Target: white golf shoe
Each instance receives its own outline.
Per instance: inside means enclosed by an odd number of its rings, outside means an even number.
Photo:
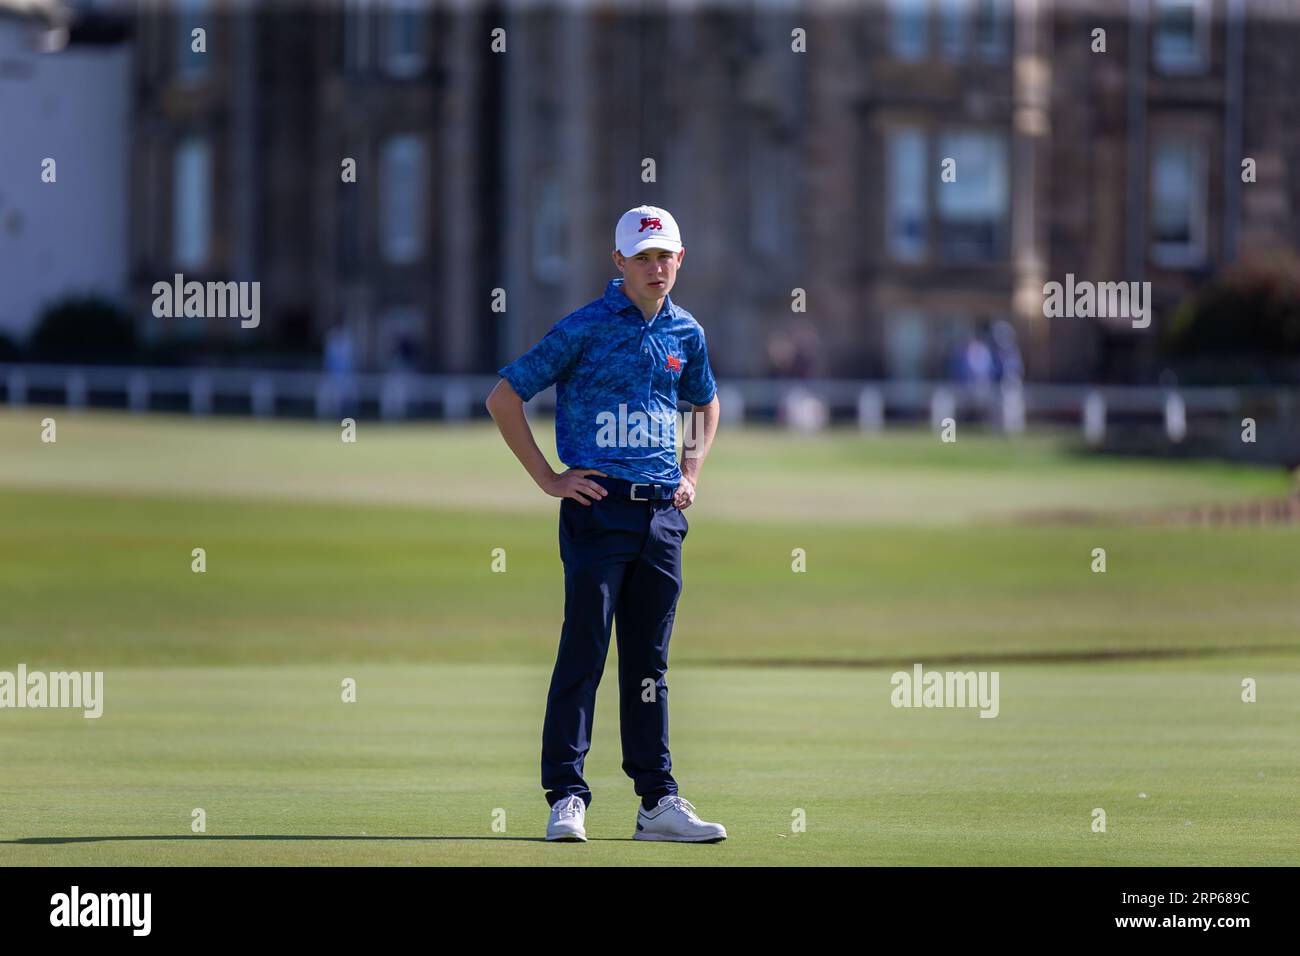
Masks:
[[[552,806],[546,837],[546,841],[561,841],[586,842],[584,821],[586,805],[581,798],[575,795],[560,799]]]
[[[721,824],[702,821],[698,816],[692,804],[674,793],[661,798],[653,810],[647,811],[643,806],[639,808],[634,836],[636,840],[691,842],[719,842],[727,838],[725,827]]]

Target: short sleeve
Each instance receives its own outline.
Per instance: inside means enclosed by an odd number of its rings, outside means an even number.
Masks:
[[[580,355],[581,350],[579,337],[563,323],[558,323],[527,352],[511,363],[499,369],[498,373],[506,379],[522,400],[527,401],[546,388],[565,377],[573,367]]]
[[[692,352],[688,354],[686,364],[678,390],[679,397],[693,405],[704,405],[711,402],[716,392],[716,382],[709,363],[707,344],[702,327],[698,332],[697,340]]]

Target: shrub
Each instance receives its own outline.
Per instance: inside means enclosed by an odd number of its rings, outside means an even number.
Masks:
[[[129,316],[112,302],[92,296],[65,299],[53,305],[44,312],[29,342],[28,351],[31,359],[39,362],[62,363],[114,364],[130,362],[137,357],[137,341],[135,325]]]

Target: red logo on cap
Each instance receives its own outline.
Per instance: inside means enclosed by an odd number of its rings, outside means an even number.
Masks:
[[[681,367],[681,363],[679,358],[675,356],[667,356],[666,370],[671,371],[680,372]]]
[[[638,232],[643,232],[645,229],[650,228],[656,230],[664,230],[660,218],[643,218],[639,221],[642,223]]]

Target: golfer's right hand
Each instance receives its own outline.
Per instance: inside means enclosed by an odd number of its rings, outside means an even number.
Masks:
[[[590,499],[595,500],[605,497],[608,493],[607,489],[584,476],[593,474],[608,477],[606,474],[595,469],[579,469],[571,468],[563,473],[556,475],[542,487],[548,495],[559,498],[571,498],[584,506],[590,506]]]

